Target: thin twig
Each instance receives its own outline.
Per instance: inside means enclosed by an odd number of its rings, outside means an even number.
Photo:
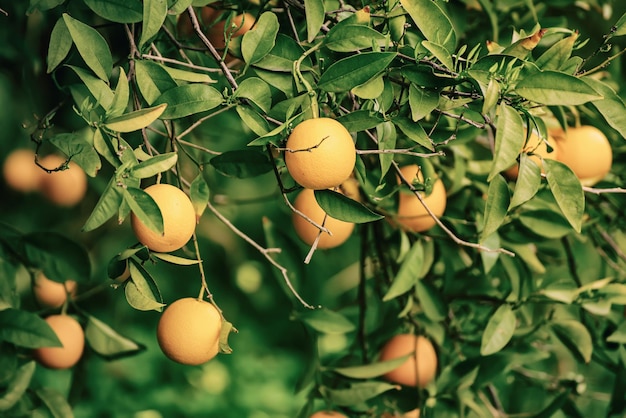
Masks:
[[[606,193],[626,193],[626,189],[624,188],[619,187],[611,188],[595,188],[591,187],[583,186],[583,191],[598,195]]]
[[[151,54],[142,54],[141,57],[147,59],[175,64],[181,66],[192,69],[206,72],[211,73],[217,72],[221,74],[222,70],[218,68],[211,68],[200,66],[195,64],[182,61],[170,58],[160,56],[156,56]]]
[[[411,151],[412,147],[407,149],[393,149],[371,150],[356,150],[356,153],[361,155],[376,154],[399,154],[427,158],[439,156],[443,156],[446,154],[442,151],[431,153],[422,153]]]

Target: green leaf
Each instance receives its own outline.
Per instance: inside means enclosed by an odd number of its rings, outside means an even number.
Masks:
[[[401,117],[396,117],[392,119],[394,124],[398,127],[407,138],[416,143],[431,151],[435,151],[434,145],[422,126],[418,123],[412,122],[409,118]]]
[[[157,286],[150,274],[135,260],[131,258],[129,266],[131,279],[125,282],[125,295],[128,302],[134,309],[144,311],[153,310],[161,312],[165,305]]]
[[[412,83],[409,88],[409,102],[411,110],[411,119],[416,122],[429,115],[437,106],[439,102],[439,93],[419,87]]]
[[[160,30],[167,16],[168,10],[168,2],[165,0],[143,0],[143,11],[142,32],[138,47],[141,48],[153,38]]]
[[[63,18],[59,18],[56,23],[50,35],[47,57],[47,73],[51,73],[67,56],[72,46],[73,42],[71,36]]]
[[[516,318],[511,306],[507,304],[503,304],[498,308],[490,318],[484,331],[482,336],[480,352],[484,357],[498,352],[504,348],[513,337],[516,326]]]
[[[202,172],[200,172],[193,180],[190,186],[190,199],[194,208],[196,214],[196,218],[199,219],[202,215],[206,209],[208,204],[210,195],[210,191],[208,185],[204,179]]]
[[[602,100],[596,100],[591,103],[602,115],[608,124],[619,133],[622,137],[626,138],[626,105],[622,99],[611,87],[604,83],[591,77],[584,77],[581,79],[604,97]]]
[[[160,95],[153,104],[155,106],[166,102],[168,106],[161,116],[162,119],[176,119],[211,110],[223,103],[223,98],[220,92],[214,88],[210,86],[202,84],[188,84],[169,89]]]
[[[174,4],[172,6],[171,1],[169,1],[170,7],[168,12],[169,14],[178,15],[184,12],[187,8],[193,4],[194,0],[175,0]]]
[[[270,127],[267,121],[258,111],[247,105],[238,105],[236,108],[237,113],[245,125],[258,136],[262,136],[266,134],[270,131]]]
[[[380,75],[371,79],[365,83],[352,89],[351,92],[360,98],[365,99],[377,99],[384,92],[384,88],[385,84],[383,75]]]
[[[609,342],[621,344],[626,344],[626,321],[625,321],[621,323],[620,324],[614,332],[606,338],[606,341]]]
[[[319,32],[324,22],[325,18],[325,11],[324,4],[323,0],[304,0],[305,18],[307,26],[307,42],[312,43]]]
[[[74,18],[65,13],[63,18],[74,43],[87,66],[103,81],[108,82],[111,75],[113,62],[111,52],[104,38],[98,31]]]
[[[626,35],[626,13],[624,13],[615,24],[613,27],[614,28],[610,34],[610,36],[621,36]]]
[[[144,350],[145,347],[121,335],[108,325],[95,317],[88,314],[87,323],[85,327],[85,338],[91,348],[99,355],[107,359],[115,359],[134,354]]]
[[[273,47],[266,56],[259,61],[255,62],[253,66],[273,72],[285,72],[290,73],[293,69],[293,62],[299,59],[304,52],[303,48],[292,38],[282,34],[278,34]],[[310,57],[306,57],[302,62],[300,69],[303,71],[311,71],[311,62]]]
[[[313,329],[321,333],[334,334],[341,334],[350,332],[355,330],[355,325],[343,315],[337,312],[324,308],[319,308],[317,309],[303,311],[296,314],[297,318],[305,323]]]
[[[160,234],[163,234],[163,219],[159,208],[151,196],[141,189],[132,187],[127,187],[123,192],[124,199],[138,219],[151,230]]]
[[[384,121],[379,113],[368,110],[356,110],[339,116],[337,119],[349,132],[359,132],[374,128]]]
[[[115,176],[113,176],[109,181],[106,187],[88,218],[85,222],[82,228],[82,232],[88,232],[96,229],[101,226],[107,221],[113,217],[119,209],[123,199],[122,191]]]
[[[544,289],[540,289],[539,293],[553,300],[566,304],[570,304],[574,302],[577,298],[579,294],[579,290],[572,281],[568,280],[560,280],[555,282],[549,283]]]
[[[437,3],[431,0],[401,0],[401,5],[408,13],[419,29],[427,40],[434,43],[442,46],[450,52],[453,52],[456,48],[456,34],[454,28],[450,19]]]
[[[563,218],[560,214],[553,211],[543,209],[545,210],[528,211],[521,214],[519,218],[521,222],[524,226],[532,231],[537,235],[551,239],[555,239],[560,238],[572,232],[571,227],[567,220]]]
[[[372,48],[374,45],[383,47],[389,40],[387,36],[368,26],[355,24],[334,25],[324,38],[324,46],[333,51],[338,52],[355,52],[364,49]]]
[[[118,79],[115,90],[113,100],[111,104],[110,108],[107,112],[107,117],[111,118],[122,115],[128,107],[128,103],[130,95],[129,83],[125,72],[123,67],[119,67],[119,72]]]
[[[431,53],[447,68],[454,71],[454,61],[453,63],[451,52],[446,49],[445,47],[436,43],[428,41],[423,41],[421,45]]]
[[[161,67],[169,74],[172,79],[177,80],[184,81],[192,83],[217,83],[210,75],[192,71],[189,71],[177,68],[173,68],[162,64],[156,64]]]
[[[89,255],[83,245],[64,236],[55,232],[34,232],[25,235],[23,238],[25,256],[31,266],[41,269],[46,276],[50,279],[61,283],[70,279],[80,283],[89,281],[91,277],[91,265]]]
[[[376,132],[378,140],[378,147],[379,151],[392,150],[396,148],[397,140],[397,133],[395,127],[392,122],[387,120],[380,124],[376,128]],[[389,170],[394,159],[394,154],[382,152],[379,156],[379,160],[381,169],[381,178],[384,177]]]
[[[480,236],[481,241],[485,239],[498,230],[499,227],[501,226],[505,219],[510,202],[510,194],[507,182],[501,175],[496,175],[489,184],[487,195],[487,200],[485,204],[484,219],[484,225]]]
[[[52,388],[46,387],[36,388],[35,393],[41,400],[51,414],[53,418],[73,418],[74,416],[72,408],[63,394]]]
[[[201,264],[202,260],[190,259],[185,258],[174,255],[167,253],[153,253],[152,255],[157,258],[170,264],[177,265],[185,266]]]
[[[543,165],[549,187],[557,203],[563,214],[573,228],[577,232],[581,231],[585,205],[585,196],[580,181],[569,167],[561,162],[550,159],[543,159]]]
[[[318,88],[330,92],[335,92],[348,91],[355,87],[363,84],[373,78],[386,69],[396,56],[396,52],[366,52],[338,60],[331,64],[321,76],[318,83]]]
[[[578,32],[574,32],[569,36],[562,39],[554,44],[539,57],[535,62],[536,66],[543,70],[560,70],[571,56],[575,41],[578,37]]]
[[[320,206],[329,216],[342,221],[356,223],[366,223],[375,221],[385,218],[382,215],[375,213],[360,203],[340,193],[330,190],[315,190],[314,194],[317,202]]]
[[[515,87],[514,91],[522,97],[528,100],[545,105],[556,105],[569,106],[580,105],[592,101],[602,99],[602,97],[597,91],[582,80],[576,77],[555,71],[542,71],[530,75],[519,81]]]
[[[388,301],[406,293],[413,288],[416,284],[423,276],[425,272],[423,271],[422,266],[424,262],[424,248],[422,242],[418,240],[414,243],[409,251],[404,258],[398,272],[393,280],[391,285],[384,296],[382,301]]]
[[[256,77],[251,77],[242,81],[232,97],[235,98],[239,98],[248,99],[260,108],[263,112],[268,113],[271,107],[271,91],[269,85],[261,79]]]
[[[142,4],[140,0],[84,0],[85,4],[98,15],[113,22],[122,23],[134,23],[141,22],[143,18],[142,8]]]
[[[170,152],[168,153],[159,154],[145,160],[134,166],[129,170],[129,174],[134,177],[140,179],[149,178],[173,168],[178,160],[178,154],[175,152]]]
[[[572,392],[573,388],[568,387],[555,396],[553,400],[539,412],[533,415],[534,418],[549,418],[554,417],[556,413],[560,411],[566,403]]]
[[[517,111],[513,107],[506,105],[503,101],[499,109],[500,111],[497,120],[495,144],[495,151],[488,179],[489,182],[502,171],[507,169],[517,163],[517,158],[524,145],[524,139],[525,141],[523,122],[521,117]]]
[[[101,161],[95,149],[85,138],[85,136],[78,133],[61,133],[50,138],[50,142],[63,152],[65,154],[72,157],[71,160],[77,164],[91,177],[95,177],[101,168]],[[86,133],[92,133],[89,128]]]
[[[5,341],[26,348],[55,347],[61,347],[62,344],[56,334],[44,319],[33,313],[12,308],[8,308],[0,311],[0,341]]]
[[[87,71],[79,67],[67,65],[67,67],[72,69],[76,73],[100,106],[106,111],[110,109],[114,100],[114,94],[107,83],[99,78],[95,77]]]
[[[248,64],[255,64],[265,57],[274,47],[277,34],[279,29],[279,25],[277,17],[274,13],[268,12],[264,12],[258,19],[254,28],[244,34],[241,43],[241,51],[244,61]]]
[[[441,321],[445,319],[447,315],[447,311],[445,303],[442,298],[440,290],[435,287],[431,282],[421,280],[417,280],[415,284],[415,292],[420,305],[426,317],[433,321]]]
[[[397,368],[405,362],[411,355],[410,352],[409,354],[389,360],[363,365],[344,367],[339,367],[331,369],[334,372],[353,379],[370,379],[381,376]]]
[[[255,177],[264,174],[273,170],[273,165],[269,160],[266,154],[254,149],[245,149],[239,150],[227,151],[211,159],[210,164],[217,170],[227,176],[233,176],[239,178],[246,178]]]
[[[513,195],[510,203],[509,210],[515,207],[520,206],[534,197],[539,189],[541,182],[541,171],[539,167],[527,154],[524,153],[520,155],[520,161],[518,174]]]
[[[332,389],[325,386],[320,387],[319,390],[324,398],[329,400],[330,403],[340,406],[358,405],[383,393],[393,389],[397,390],[401,387],[389,383],[374,381],[370,381],[366,382],[359,382],[351,384],[349,388],[345,389]]]
[[[163,66],[148,60],[136,60],[135,65],[136,79],[139,90],[148,104],[153,104],[162,93],[175,87],[177,87],[177,84],[169,73]]]
[[[145,108],[130,112],[120,116],[109,119],[104,123],[104,126],[112,131],[124,133],[136,131],[145,128],[161,116],[167,107],[167,103],[162,104],[154,107]]]
[[[2,388],[4,392],[0,398],[0,412],[10,410],[22,397],[30,385],[32,378],[36,368],[36,363],[33,361],[29,361],[20,366],[6,388]]]
[[[556,335],[570,350],[573,354],[577,355],[586,363],[590,363],[593,350],[593,343],[591,335],[588,330],[583,324],[576,320],[570,319],[565,320],[558,320],[551,323],[551,327]]]

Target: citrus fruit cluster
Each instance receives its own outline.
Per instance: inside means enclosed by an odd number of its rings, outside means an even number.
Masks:
[[[84,198],[88,187],[86,174],[78,165],[71,161],[67,169],[48,173],[35,164],[35,152],[29,149],[18,149],[11,152],[4,161],[3,174],[6,184],[13,189],[21,193],[40,192],[53,204],[64,207],[74,206]],[[40,159],[40,164],[44,167],[51,170],[59,167],[66,162],[65,158],[55,154],[50,154]]]

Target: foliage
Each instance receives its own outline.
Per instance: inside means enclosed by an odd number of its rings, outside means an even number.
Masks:
[[[424,417],[550,416],[613,417],[626,415],[624,388],[626,368],[626,225],[623,217],[626,159],[622,56],[626,23],[624,3],[607,0],[560,1],[416,0],[347,2],[315,0],[210,2],[206,0],[35,0],[4,5],[0,31],[9,42],[0,47],[0,93],[3,155],[17,147],[32,146],[40,156],[58,149],[90,175],[90,193],[76,208],[55,208],[38,196],[2,189],[0,238],[0,416],[126,416],[150,412],[164,416],[307,416],[327,406],[359,418],[420,408]],[[297,186],[288,174],[282,157],[287,136],[300,121],[321,116],[336,118],[353,134],[357,146],[356,195],[316,191],[317,201],[330,215],[359,225],[350,240],[339,248],[322,251],[299,242],[289,223]],[[219,357],[196,369],[172,364],[159,352],[153,330],[164,305],[199,292],[220,308],[229,325],[221,337]],[[62,309],[76,315],[84,327],[89,350],[75,369],[54,372],[32,362],[31,349],[59,343],[41,317],[54,311],[37,306],[29,290],[38,271],[55,281],[76,280],[82,291]],[[572,128],[594,124],[609,138],[613,151],[612,171],[594,187],[584,186],[566,164],[545,158],[540,169],[523,149],[530,130],[545,138],[553,127]],[[193,241],[175,254],[153,253],[135,241],[127,221],[131,212],[157,232],[164,222],[156,204],[141,188],[159,181],[174,184],[189,194],[199,221]],[[406,332],[424,334],[435,343],[440,362],[437,378],[424,389],[398,387],[381,378],[398,363],[378,361],[378,351],[391,336]],[[421,234],[402,230],[394,220],[400,192],[428,193],[437,178],[447,185],[447,209],[434,228]],[[216,49],[197,14],[203,6],[221,9],[227,24],[244,11],[255,17],[253,28],[239,37],[226,30],[228,50]],[[400,165],[419,164],[424,182],[398,179]],[[176,23],[186,14],[194,29],[189,37]],[[504,176],[502,171],[520,163],[517,180]]]

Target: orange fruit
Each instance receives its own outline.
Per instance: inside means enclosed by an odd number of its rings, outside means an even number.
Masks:
[[[3,176],[7,185],[14,190],[24,193],[38,191],[40,187],[42,176],[45,172],[38,167],[35,163],[35,154],[33,150],[27,149],[16,149],[9,154],[5,160],[3,166]]]
[[[157,338],[160,348],[167,357],[176,362],[187,365],[197,365],[205,363],[217,355],[219,348],[219,341],[222,325],[222,318],[216,307],[211,303],[194,298],[182,298],[169,305],[160,317],[157,328]]]
[[[549,134],[546,140],[553,150],[549,153],[548,147],[545,141],[540,138],[535,132],[532,132],[527,142],[521,152],[529,154],[531,159],[542,169],[542,158],[549,158],[554,160],[558,160],[558,152],[555,139]],[[505,175],[512,180],[517,179],[519,171],[519,164],[516,164],[505,171]]]
[[[193,234],[196,226],[196,216],[194,208],[188,196],[181,189],[169,184],[156,184],[146,188],[144,191],[151,196],[159,208],[163,219],[164,233],[160,234],[147,227],[135,214],[131,214],[131,226],[138,240],[145,245],[151,250],[157,252],[169,252],[177,250],[181,248],[189,241]]]
[[[426,210],[424,206],[414,194],[404,191],[400,191],[397,215],[395,220],[401,227],[414,232],[423,232],[433,227],[436,223]],[[423,198],[425,203],[437,217],[442,216],[445,211],[447,200],[445,187],[441,179],[436,179],[433,185],[431,193],[427,196],[422,192],[419,192]],[[423,177],[417,165],[401,166],[402,175],[409,181],[413,181],[417,179],[423,182]]]
[[[436,352],[432,343],[425,336],[418,336],[411,334],[398,334],[391,338],[383,347],[381,351],[380,360],[383,361],[389,360],[404,356],[413,353],[409,358],[397,368],[385,374],[384,378],[391,382],[407,386],[424,388],[427,385],[434,379],[436,374],[438,361]]]
[[[35,359],[44,366],[53,369],[66,369],[74,366],[80,359],[84,350],[85,340],[84,332],[77,320],[70,316],[66,315],[53,315],[44,319],[57,335],[62,344],[62,347],[44,347],[36,349],[33,354]]]
[[[384,413],[381,418],[420,418],[420,409],[415,409],[404,413],[400,412],[394,414],[388,413]]]
[[[287,149],[284,155],[285,163],[290,174],[295,181],[306,189],[325,189],[337,187],[351,176],[356,160],[356,151],[353,139],[347,129],[339,122],[330,118],[316,118],[306,120],[297,125],[290,134],[286,144]]]
[[[565,164],[574,172],[581,182],[582,186],[592,186],[603,179],[611,170],[613,157],[611,145],[604,133],[596,127],[588,125],[584,125],[579,127],[570,127],[566,132],[560,129],[555,129],[550,132],[555,137],[558,150],[558,156],[557,160]]]
[[[36,277],[34,282],[33,291],[35,298],[41,306],[52,308],[57,308],[62,306],[66,302],[68,293],[72,296],[75,296],[77,284],[72,280],[68,280],[64,283],[57,282],[49,279],[41,272]]]
[[[48,200],[57,205],[67,207],[73,206],[80,202],[85,196],[87,189],[87,176],[81,167],[71,161],[68,165],[68,169],[49,173],[44,172],[42,177],[41,190],[43,194]],[[42,166],[48,169],[54,169],[62,165],[67,159],[56,154],[52,154],[42,158],[40,162]]]
[[[339,412],[333,411],[318,411],[310,416],[309,418],[348,418],[346,415]]]
[[[339,220],[327,215],[324,225],[333,235],[323,232],[318,242],[318,248],[323,249],[334,248],[344,243],[350,236],[355,227],[354,223]],[[298,195],[294,202],[294,207],[321,226],[326,212],[319,205],[315,199],[314,190],[310,189],[303,189]],[[292,222],[295,230],[300,239],[308,245],[312,245],[318,235],[320,230],[315,226],[298,214],[294,212],[292,214]]]

